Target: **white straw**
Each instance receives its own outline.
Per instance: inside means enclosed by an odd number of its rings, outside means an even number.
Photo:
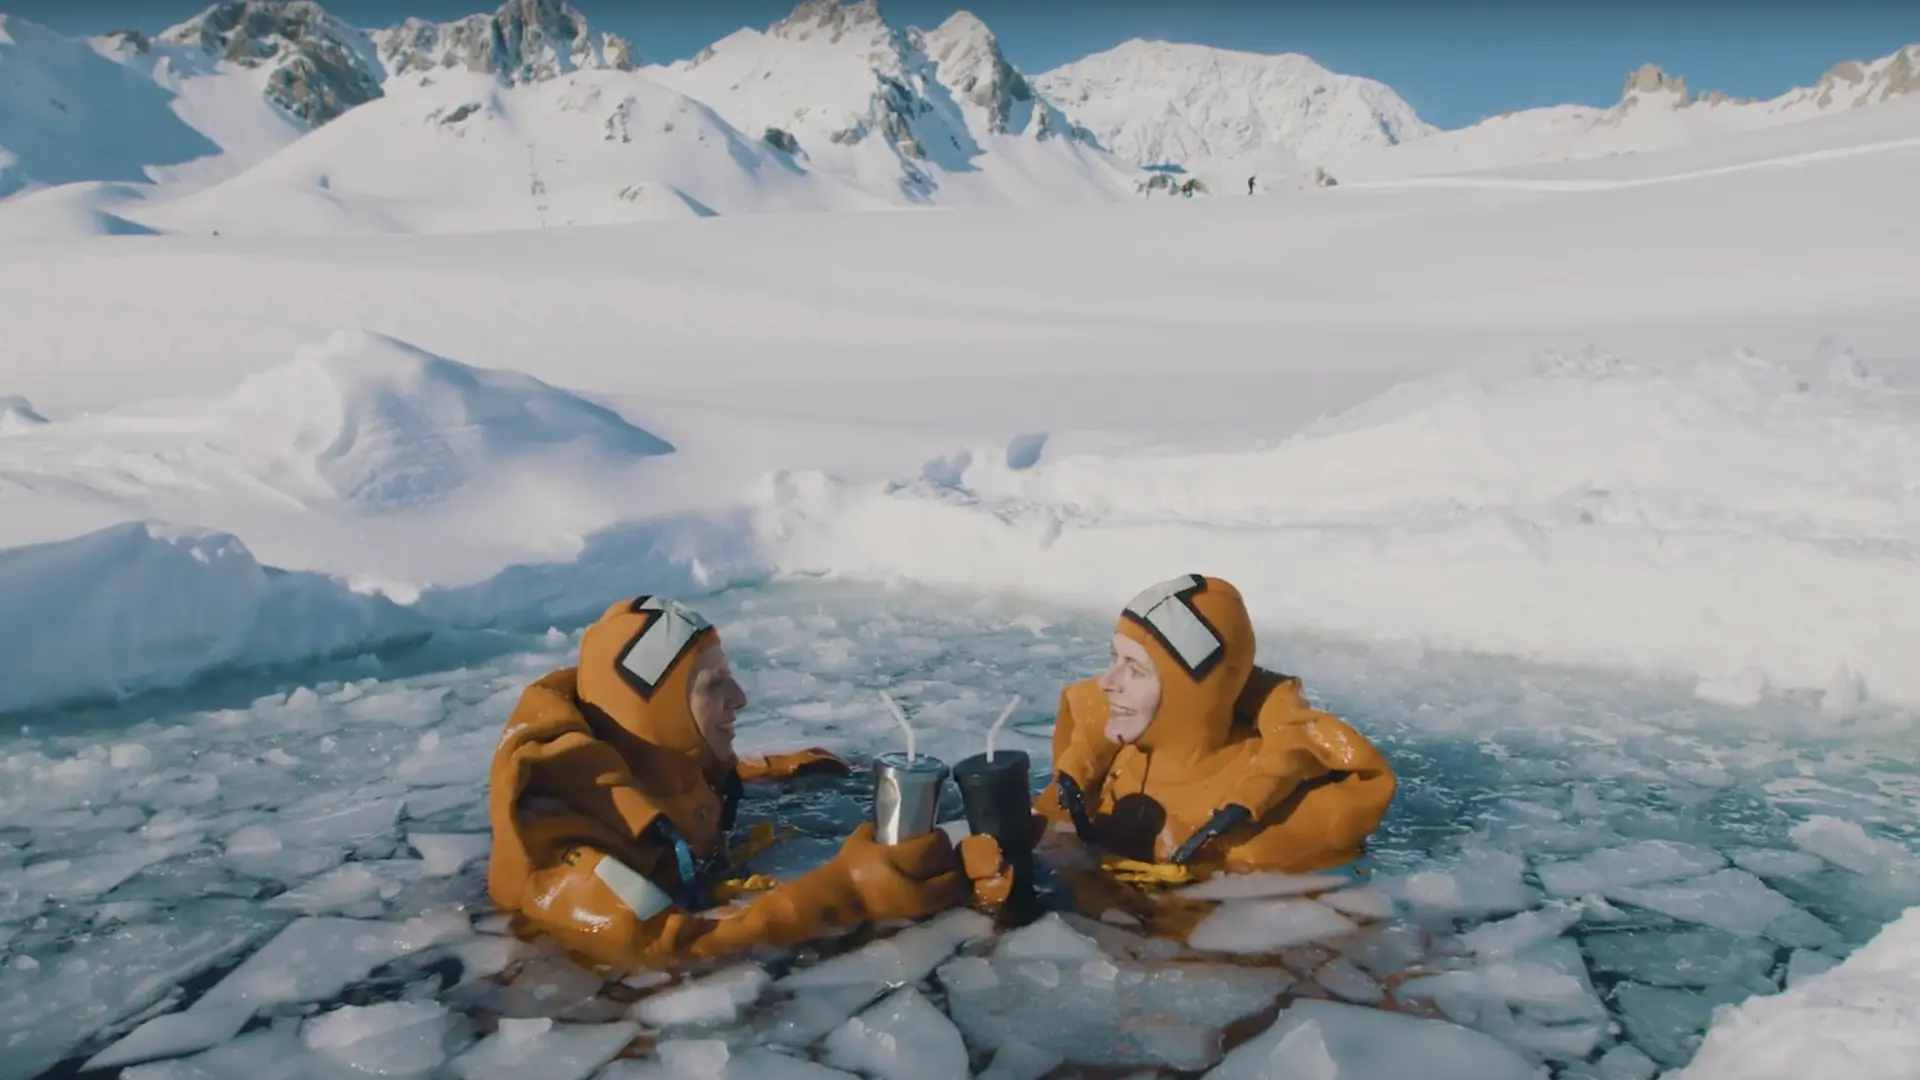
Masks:
[[[905,735],[906,753],[908,764],[912,764],[916,759],[914,730],[903,710],[884,689],[879,694],[898,722]]]
[[[986,759],[989,764],[994,760],[996,738],[999,731],[1018,706],[1021,700],[1020,695],[1015,695],[989,729],[986,739]]]

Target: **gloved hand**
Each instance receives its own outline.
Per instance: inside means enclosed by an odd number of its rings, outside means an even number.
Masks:
[[[1063,771],[1055,776],[1059,803],[1061,807],[1071,818],[1076,834],[1084,841],[1091,842],[1095,836],[1085,803],[1084,795],[1077,781]]]
[[[872,821],[860,823],[828,864],[839,872],[869,919],[916,919],[966,903],[971,890],[955,848],[945,832],[940,829],[890,846],[876,842]]]
[[[995,907],[1004,904],[1011,894],[1014,882],[1013,873],[996,838],[987,834],[971,834],[960,841],[958,848],[965,875],[972,882],[974,901],[978,906]],[[1035,815],[1030,820],[1033,846],[1038,844],[1049,824],[1045,818]]]
[[[1230,804],[1213,814],[1208,821],[1174,852],[1168,862],[1185,867],[1196,858],[1204,846],[1214,839],[1251,819],[1251,813],[1246,807]]]
[[[843,759],[824,748],[812,747],[803,750],[757,756],[743,756],[738,760],[737,772],[743,782],[784,779],[810,775],[845,775],[852,771],[852,766]]]
[[[995,907],[1004,903],[1011,894],[1013,879],[1011,869],[1005,861],[1002,850],[994,837],[986,834],[973,834],[963,839],[958,847],[965,875],[972,882],[974,904],[985,907]]]

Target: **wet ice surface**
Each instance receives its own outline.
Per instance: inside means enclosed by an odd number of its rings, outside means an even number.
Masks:
[[[484,899],[486,758],[525,683],[569,659],[570,637],[497,641],[469,668],[313,683],[251,702],[169,702],[42,718],[0,739],[0,1053],[8,1075],[121,1075],[130,1080],[390,1076],[544,1078],[935,1076],[1195,1075],[1355,1080],[1417,1066],[1420,1075],[1637,1080],[1688,1061],[1716,1005],[1774,991],[1829,968],[1920,897],[1914,813],[1920,794],[1905,714],[1824,715],[1812,700],[1734,710],[1696,700],[1690,686],[1393,648],[1269,640],[1262,660],[1305,676],[1310,693],[1378,739],[1399,768],[1402,792],[1366,863],[1364,885],[1263,874],[1198,890],[1216,908],[1189,937],[1205,954],[1096,920],[1052,917],[1009,936],[965,910],[825,958],[723,964],[691,981],[634,979],[610,987],[542,946],[509,938]],[[1093,670],[1105,648],[1106,621],[1011,601],[812,584],[731,594],[701,604],[721,626],[754,702],[741,749],[820,744],[858,757],[896,746],[897,730],[874,691],[885,686],[916,715],[922,749],[953,761],[979,750],[981,730],[1013,692],[1026,701],[1001,738],[1043,763],[1059,685]],[[825,856],[864,807],[860,783],[820,782],[749,806],[747,821],[772,815],[803,833],[769,854],[764,870],[788,875]]]

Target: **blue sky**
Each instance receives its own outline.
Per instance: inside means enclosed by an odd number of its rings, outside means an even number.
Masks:
[[[1335,71],[1378,79],[1393,87],[1430,123],[1453,128],[1505,110],[1564,103],[1612,104],[1628,72],[1643,62],[1657,63],[1696,90],[1719,89],[1736,96],[1766,97],[1811,81],[1838,60],[1880,56],[1920,39],[1920,3],[1913,0],[1669,0],[1108,0],[880,0],[894,25],[931,27],[962,6],[989,23],[1013,64],[1032,74],[1135,37],[1194,42],[1260,52],[1302,51]],[[628,37],[650,62],[682,58],[743,25],[762,27],[786,14],[794,0],[573,0],[592,24]],[[154,31],[194,14],[205,0],[0,0],[1,9],[72,34],[129,26]],[[349,22],[366,27],[390,24],[410,15],[443,20],[494,6],[495,0],[322,0],[323,6]]]

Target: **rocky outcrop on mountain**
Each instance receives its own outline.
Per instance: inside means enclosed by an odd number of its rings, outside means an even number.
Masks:
[[[1837,106],[1850,108],[1861,107],[1920,91],[1920,45],[1910,45],[1888,56],[1870,62],[1846,61],[1831,68],[1811,87],[1792,92],[1787,97],[1795,102],[1809,101],[1821,109]]]
[[[938,78],[960,101],[984,113],[987,130],[996,133],[1008,132],[1017,112],[1033,103],[1035,95],[1026,78],[1005,60],[996,38],[982,21],[968,12],[958,12],[932,31],[916,35],[918,45],[935,64]]]
[[[492,14],[477,14],[448,23],[433,23],[412,17],[394,28],[372,32],[383,67],[390,76],[450,67],[494,74],[509,83],[539,82],[577,70],[633,70],[639,60],[629,43],[616,35],[593,32],[583,16],[563,0],[509,0]]]
[[[195,45],[214,58],[243,67],[271,67],[264,93],[276,105],[312,126],[322,125],[356,106],[383,96],[384,74],[368,35],[338,20],[310,0],[222,0],[195,17],[163,32],[157,40],[172,45]]]

